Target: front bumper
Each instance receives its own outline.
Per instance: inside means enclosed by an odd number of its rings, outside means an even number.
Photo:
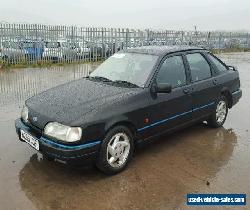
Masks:
[[[23,123],[21,119],[17,119],[15,122],[16,131],[18,135],[20,140],[23,141],[20,137],[20,131],[21,129],[29,133],[30,134],[39,141],[39,152],[40,152],[48,157],[66,162],[67,164],[80,165],[92,163],[95,159],[99,150],[100,145],[101,141],[95,140],[97,141],[89,141],[84,143],[80,145],[68,145],[59,143],[52,140],[42,135],[42,132],[32,126],[29,126]]]
[[[232,93],[232,106],[233,106],[237,103],[238,103],[239,100],[242,96],[242,91],[240,88],[239,90]]]

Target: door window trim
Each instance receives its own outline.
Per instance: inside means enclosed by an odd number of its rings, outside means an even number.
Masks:
[[[185,72],[186,80],[186,84],[181,86],[173,87],[172,90],[179,89],[177,88],[182,88],[190,84],[190,80],[189,78],[188,71],[185,60],[183,52],[178,52],[174,53],[168,54],[163,57],[159,63],[159,65],[158,65],[152,78],[152,82],[151,84],[155,82],[156,82],[157,77],[161,67],[165,61],[167,59],[171,57],[177,56],[181,57],[183,64]]]
[[[213,58],[217,60],[228,70],[228,68],[226,64],[217,57],[210,52],[206,52],[208,53],[205,53],[205,56],[208,62],[210,62],[214,70],[215,70],[214,73],[217,77],[217,75],[225,74],[227,71],[219,71],[218,67],[216,65],[208,56],[208,54],[213,57],[215,57]]]
[[[192,84],[195,83],[203,81],[208,80],[214,77],[215,75],[213,68],[213,65],[208,61],[204,52],[200,51],[186,51],[184,55],[185,57],[187,68],[189,72],[190,76],[190,81]],[[187,57],[187,55],[192,54],[197,54],[197,53],[201,55],[208,64],[210,68],[210,70],[211,76],[207,78],[196,81],[193,81],[192,79],[192,75],[191,70]]]

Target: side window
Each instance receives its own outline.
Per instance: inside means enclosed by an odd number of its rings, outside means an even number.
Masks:
[[[157,83],[167,83],[171,84],[173,88],[176,87],[182,86],[186,84],[186,79],[185,68],[183,62],[183,60],[181,56],[174,56],[166,59],[160,68],[159,72],[156,79]]]
[[[192,53],[194,54],[189,54],[186,56],[190,67],[191,73],[192,81],[198,81],[206,79],[211,77],[211,71],[210,66],[203,56],[199,53]]]
[[[209,53],[208,55],[207,53],[208,58],[214,63],[217,68],[219,72],[223,72],[227,71],[227,69],[225,65],[221,63],[221,61],[217,60],[219,59]]]

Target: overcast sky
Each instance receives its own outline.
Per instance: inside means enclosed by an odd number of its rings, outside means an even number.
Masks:
[[[66,25],[87,26],[110,27],[120,27],[137,28],[141,29],[145,28],[160,29],[186,29],[190,30],[194,29],[195,24],[198,30],[246,30],[250,31],[250,0],[160,0],[153,0],[149,1],[145,0],[99,0],[32,0],[1,0],[0,13],[0,21],[24,23],[62,24]]]

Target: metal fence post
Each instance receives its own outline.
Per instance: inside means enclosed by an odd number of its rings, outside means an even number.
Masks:
[[[75,62],[86,61],[87,56],[89,61],[95,61],[101,58],[105,58],[119,50],[125,48],[141,46],[154,44],[155,45],[171,45],[182,44],[197,45],[210,48],[216,48],[221,49],[227,47],[236,47],[245,48],[250,47],[250,41],[249,32],[210,32],[203,32],[195,30],[191,31],[149,30],[151,29],[140,30],[124,28],[95,28],[93,27],[81,28],[74,26],[30,24],[18,24],[0,23],[0,40],[1,54],[0,58],[1,62],[16,64],[24,62],[30,63],[47,62],[56,62],[71,63]],[[18,49],[12,49],[14,45],[21,46],[19,54],[13,52]],[[30,48],[34,42],[33,50],[27,50],[24,45],[29,45],[30,42]],[[59,41],[62,46],[58,47],[56,46]],[[70,54],[66,55],[69,50]]]

